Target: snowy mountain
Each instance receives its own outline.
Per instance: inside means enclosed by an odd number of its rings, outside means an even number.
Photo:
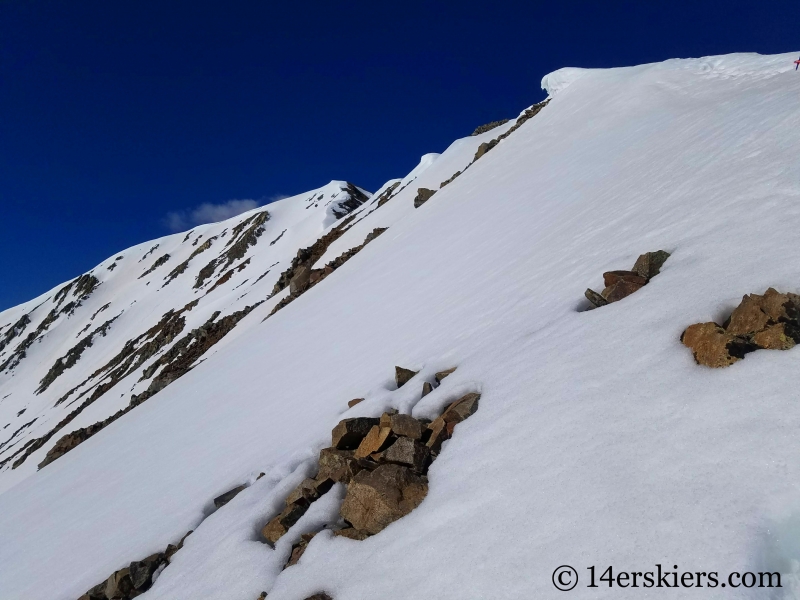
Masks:
[[[324,592],[331,598],[560,598],[551,577],[558,566],[573,565],[581,579],[570,594],[584,599],[625,595],[619,572],[690,572],[693,585],[677,584],[676,598],[692,595],[700,577],[706,597],[796,597],[800,592],[800,446],[794,389],[800,350],[791,349],[791,315],[760,325],[783,328],[782,351],[753,351],[716,370],[699,364],[682,332],[703,321],[727,353],[743,294],[800,293],[800,268],[790,259],[800,239],[798,220],[800,124],[794,56],[741,54],[605,70],[562,69],[542,79],[549,98],[422,159],[414,171],[372,193],[340,180],[232,218],[121,251],[86,273],[0,316],[0,598],[60,600],[143,597],[150,599],[302,600]],[[781,573],[781,589],[712,586],[710,572],[726,583],[730,573]],[[382,523],[361,495],[379,490],[401,495]],[[329,468],[328,458],[360,471],[345,477]],[[587,586],[611,565],[616,580]],[[413,462],[396,457],[404,443]]]

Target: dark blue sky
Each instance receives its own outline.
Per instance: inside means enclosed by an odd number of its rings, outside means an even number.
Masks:
[[[388,178],[404,176],[424,153],[438,151],[486,121],[512,116],[545,95],[538,87],[543,74],[563,66],[607,67],[741,51],[775,53],[796,50],[800,8],[790,2],[553,2],[412,2],[319,2],[120,0],[0,0],[0,311],[87,270],[116,251],[169,232],[164,217],[172,211],[189,211],[201,204],[298,193],[343,178],[374,191]]]

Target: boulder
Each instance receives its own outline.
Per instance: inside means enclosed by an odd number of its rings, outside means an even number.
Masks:
[[[787,327],[792,327],[786,323],[779,323],[769,326],[752,336],[752,340],[755,345],[762,349],[767,349],[786,350],[795,346],[796,342],[794,338],[787,334]]]
[[[341,516],[356,529],[362,530],[372,534],[378,533],[391,523],[406,515],[419,505],[427,494],[428,485],[426,477],[415,474],[410,468],[394,464],[383,464],[373,471],[361,471],[350,484],[340,510]]]
[[[600,294],[591,289],[587,289],[585,292],[585,296],[590,302],[594,307],[601,307],[607,305],[609,302]]]
[[[641,287],[647,283],[647,279],[632,271],[626,271],[619,270],[615,271],[611,271],[603,273],[604,283],[606,287],[614,286],[613,285],[622,281],[635,284]]]
[[[458,423],[464,420],[476,412],[478,408],[479,400],[481,396],[477,393],[469,393],[455,401],[446,409],[441,418],[447,423]]]
[[[414,207],[419,208],[423,204],[429,200],[437,191],[425,188],[419,188],[417,195],[414,200]]]
[[[403,367],[396,366],[395,369],[396,370],[395,377],[396,384],[398,388],[402,387],[406,383],[415,376],[418,372],[403,368]]]
[[[452,368],[435,373],[434,378],[438,386],[441,382],[441,381],[449,375],[453,373],[458,367],[454,367]]]
[[[642,277],[648,280],[658,274],[661,267],[670,255],[667,251],[660,250],[653,252],[648,252],[639,256],[632,270]]]
[[[763,330],[767,325],[770,319],[768,315],[761,308],[763,297],[755,295],[745,295],[742,299],[741,303],[734,309],[727,323],[725,328],[728,333],[735,335],[745,335]]]
[[[638,291],[644,285],[634,281],[620,280],[610,286],[606,287],[602,293],[602,296],[610,303],[618,301]]]
[[[344,450],[356,449],[372,427],[379,424],[379,419],[375,418],[361,417],[342,420],[332,431],[332,447],[337,449]]]
[[[319,462],[319,471],[317,477],[318,480],[328,478],[336,482],[347,484],[362,468],[354,457],[354,451],[338,450],[331,448],[325,448],[320,451]]]
[[[353,399],[348,402],[348,407],[351,408],[359,403],[364,401],[364,398],[357,398]]]
[[[423,384],[421,397],[423,397],[433,391],[433,387],[431,383],[429,382],[424,382]]]
[[[301,294],[308,287],[311,276],[311,268],[308,266],[301,266],[293,277],[290,282],[290,295],[295,296]]]
[[[214,499],[214,504],[217,509],[220,508],[229,502],[237,495],[247,487],[244,485],[240,485],[219,496]]]
[[[425,473],[432,459],[430,450],[427,446],[416,440],[408,437],[400,437],[382,453],[382,460],[391,463],[403,465],[411,468],[417,473],[421,474]]]
[[[737,346],[741,344],[741,340],[715,323],[711,322],[692,325],[685,330],[681,337],[681,342],[692,350],[695,359],[698,364],[716,368],[728,366],[741,359],[744,353],[738,350]]]
[[[375,425],[361,442],[354,455],[355,459],[365,458],[371,454],[379,451],[386,447],[391,431],[390,427]]]
[[[383,427],[388,427],[395,436],[405,436],[416,440],[420,440],[427,426],[410,415],[396,413],[392,414],[385,413],[380,419],[380,425]]]

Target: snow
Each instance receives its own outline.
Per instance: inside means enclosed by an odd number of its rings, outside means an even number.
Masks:
[[[773,597],[791,597],[798,582],[800,503],[800,415],[793,392],[800,384],[800,350],[755,352],[726,370],[699,368],[678,338],[688,324],[724,317],[744,295],[770,287],[800,293],[800,269],[792,249],[800,247],[800,164],[800,113],[795,109],[800,81],[790,65],[796,54],[761,57],[747,54],[547,76],[551,103],[418,209],[409,208],[418,187],[450,178],[453,166],[468,164],[478,140],[458,142],[416,172],[405,191],[368,216],[369,201],[353,213],[365,219],[339,241],[348,248],[363,242],[364,228],[391,227],[327,279],[264,322],[277,297],[256,309],[195,369],[48,467],[10,481],[0,501],[0,598],[72,600],[110,573],[195,531],[144,599],[255,599],[263,589],[271,600],[298,600],[323,589],[338,600],[362,598],[556,598],[549,576],[558,565],[572,564],[583,579],[570,598],[625,597],[619,588],[586,588],[587,566],[646,572],[660,563],[688,571],[781,570],[786,588]],[[286,493],[313,469],[314,458],[339,418],[380,414],[387,406],[429,417],[466,390],[482,392],[480,410],[458,428],[430,470],[430,492],[418,509],[363,543],[317,534],[298,564],[280,572],[292,540],[336,515],[341,488],[326,496],[273,549],[257,540],[260,527],[277,512]],[[629,268],[640,253],[662,248],[673,253],[659,275],[637,294],[602,309],[581,313],[585,287],[599,287],[603,270]],[[303,220],[305,195],[270,205],[269,241],[291,222],[293,228],[272,248],[262,241],[249,256],[288,261],[297,249],[322,233],[323,211]],[[140,265],[136,261],[153,243],[131,248],[109,278],[125,275],[127,291],[157,319],[171,288],[156,293],[134,278],[162,252],[190,253],[181,235],[160,239],[161,247]],[[421,381],[452,365],[459,369],[420,402]],[[708,598],[764,597],[762,590],[718,588],[698,592]],[[248,480],[251,486],[209,517],[212,498]],[[102,355],[127,338],[126,312],[113,338],[103,338],[91,351]],[[394,390],[393,365],[422,370],[409,384]],[[35,385],[41,372],[23,362],[13,379]],[[0,315],[6,325],[42,299]],[[182,260],[177,255],[153,274],[162,276]],[[208,237],[229,223],[195,229]],[[91,308],[106,302],[99,287]],[[348,399],[366,397],[365,401],[347,410]],[[204,253],[191,266],[195,273],[206,261]],[[165,303],[184,301],[185,290]]]

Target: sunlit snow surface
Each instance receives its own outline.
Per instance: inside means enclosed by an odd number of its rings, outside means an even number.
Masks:
[[[359,244],[374,227],[391,228],[330,277],[262,324],[272,305],[264,304],[239,325],[244,329],[198,367],[85,443],[0,496],[0,599],[72,600],[114,571],[196,530],[144,598],[254,600],[263,589],[271,600],[299,600],[324,589],[337,600],[430,598],[459,599],[560,597],[549,579],[554,568],[569,563],[586,579],[588,566],[645,572],[658,563],[688,571],[782,570],[787,598],[800,560],[800,367],[800,350],[754,353],[726,370],[699,368],[678,338],[688,324],[725,317],[744,295],[771,287],[800,293],[800,110],[800,76],[787,56],[734,55],[618,69],[557,72],[547,77],[552,102],[417,210],[412,203],[417,187],[434,188],[468,163],[478,143],[496,137],[503,129],[459,141],[421,171],[404,191],[358,224],[340,251]],[[377,415],[389,405],[429,416],[459,393],[481,390],[481,409],[458,429],[430,471],[430,493],[414,512],[363,543],[318,534],[298,565],[280,572],[293,538],[336,516],[343,489],[336,489],[311,509],[274,550],[258,541],[258,529],[277,512],[288,491],[309,473],[335,422],[346,416]],[[585,288],[600,286],[602,271],[630,267],[639,253],[661,249],[673,253],[659,275],[639,293],[600,310],[579,313]],[[767,598],[764,590],[718,588],[662,592],[671,597]],[[212,498],[263,471],[266,475],[209,518]],[[648,590],[590,589],[583,580],[569,598],[634,597]],[[422,379],[455,364],[458,370],[418,404]],[[399,391],[392,381],[394,364],[423,371]],[[346,412],[347,401],[357,396],[367,400]]]

